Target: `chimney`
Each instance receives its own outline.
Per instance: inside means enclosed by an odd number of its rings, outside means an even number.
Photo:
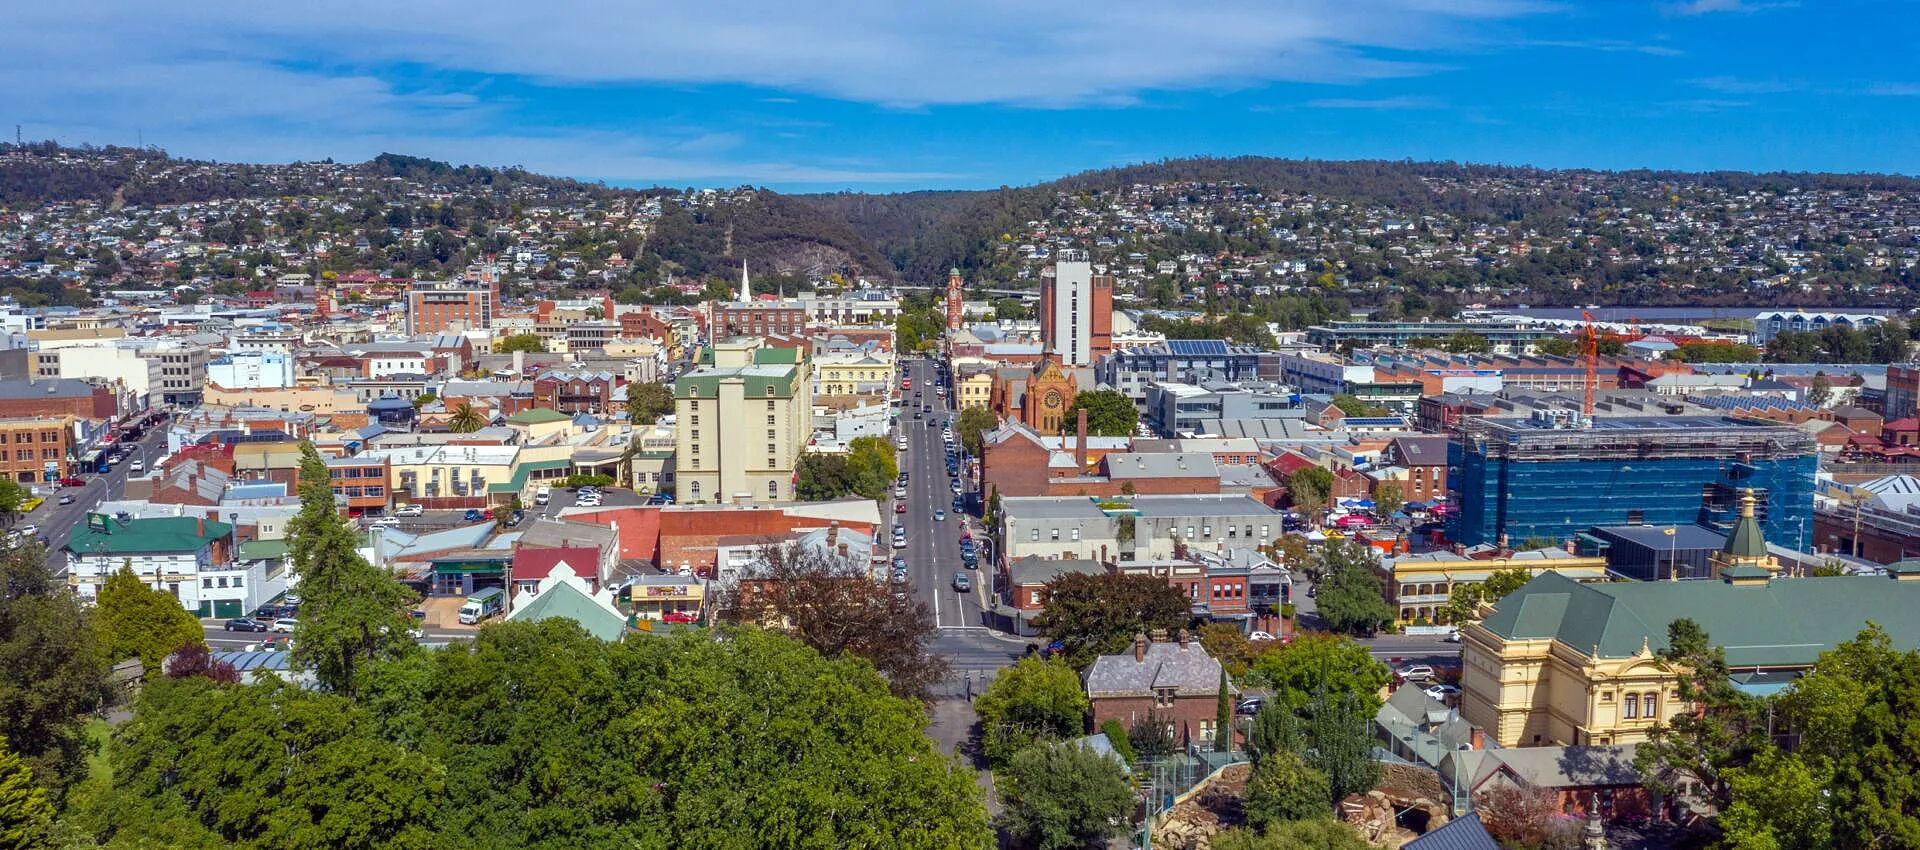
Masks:
[[[1134,642],[1134,657],[1137,662],[1144,662],[1148,639],[1145,633],[1137,633]]]
[[[1474,726],[1470,728],[1469,748],[1473,750],[1481,750],[1485,749],[1484,736],[1484,732],[1479,726]]]
[[[1569,538],[1564,541],[1563,546],[1564,550],[1570,554],[1577,554],[1577,543],[1575,538]]]
[[[205,536],[205,517],[196,517],[196,536],[203,537]]]
[[[1087,462],[1088,411],[1083,408],[1077,411],[1075,460],[1079,470],[1084,472]]]
[[[838,536],[838,525],[837,521],[830,521],[827,531],[826,541],[827,545],[830,549],[835,547]]]
[[[1178,644],[1183,650],[1188,647],[1189,639],[1189,635],[1187,630],[1183,628],[1178,630],[1177,635],[1177,640]]]
[[[849,544],[845,542],[838,543],[837,550],[838,553],[843,559],[849,555]]]

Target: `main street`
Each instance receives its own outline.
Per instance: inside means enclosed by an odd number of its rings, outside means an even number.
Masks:
[[[70,477],[85,478],[85,486],[56,488],[51,482],[38,485],[46,501],[34,511],[21,517],[15,526],[30,524],[39,525],[38,533],[47,537],[48,565],[57,576],[65,571],[66,557],[62,548],[70,538],[73,530],[84,522],[85,514],[94,510],[103,501],[122,498],[134,461],[140,461],[149,472],[166,454],[166,427],[153,427],[148,430],[124,459],[112,465],[108,473],[77,472]],[[62,495],[74,496],[74,503],[66,505],[58,504]]]

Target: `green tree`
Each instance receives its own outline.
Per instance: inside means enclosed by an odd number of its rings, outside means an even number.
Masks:
[[[1191,605],[1185,594],[1159,577],[1141,575],[1068,573],[1048,585],[1045,608],[1033,623],[1041,635],[1061,643],[1063,652],[1073,667],[1085,667],[1098,655],[1117,653],[1127,648],[1138,634],[1184,627],[1191,620]]]
[[[1568,337],[1548,337],[1535,340],[1533,346],[1535,352],[1543,356],[1560,357],[1576,357],[1582,354],[1582,346],[1578,340]]]
[[[1062,660],[1027,656],[1011,667],[1002,670],[975,701],[975,710],[981,721],[982,750],[991,763],[1001,765],[1019,751],[1036,741],[1075,737],[1083,733],[1089,706],[1084,687],[1075,671]]]
[[[0,550],[0,724],[14,752],[24,759],[36,780],[48,789],[56,806],[64,801],[67,789],[86,775],[86,741],[83,731],[86,715],[105,699],[107,667],[92,614],[48,569],[38,546],[17,546]]]
[[[896,462],[894,445],[883,437],[873,436],[857,437],[849,443],[846,459],[846,469],[852,491],[868,499],[879,500],[885,498],[897,479],[898,470]]]
[[[1699,706],[1699,711],[1675,711],[1668,721],[1655,727],[1637,748],[1634,765],[1657,792],[1672,794],[1674,789],[1667,776],[1690,776],[1703,791],[1709,804],[1724,809],[1728,802],[1728,787],[1723,771],[1745,767],[1766,743],[1766,701],[1746,694],[1734,686],[1724,652],[1693,619],[1682,618],[1669,623],[1667,646],[1657,653],[1661,666],[1677,674],[1677,690],[1681,703]]]
[[[1321,576],[1315,588],[1318,614],[1334,630],[1354,634],[1371,634],[1394,618],[1394,611],[1385,600],[1383,580],[1375,568],[1377,561],[1373,550],[1364,544],[1347,541],[1335,541],[1324,546],[1315,554],[1316,572]]]
[[[983,435],[998,426],[998,421],[992,412],[983,407],[970,407],[961,411],[957,417],[955,429],[957,439],[970,456],[979,457],[983,452]]]
[[[1494,572],[1484,582],[1459,583],[1455,585],[1444,612],[1448,622],[1462,625],[1477,621],[1479,607],[1482,603],[1493,604],[1531,580],[1532,574],[1527,568],[1517,567]]]
[[[1287,488],[1293,507],[1309,525],[1318,525],[1321,511],[1327,506],[1334,483],[1332,472],[1322,467],[1313,466],[1297,469],[1288,476]]]
[[[1138,411],[1127,396],[1115,390],[1079,391],[1063,417],[1064,427],[1071,429],[1076,428],[1078,412],[1084,409],[1088,415],[1088,431],[1090,435],[1114,437],[1128,437],[1134,435],[1138,420]]]
[[[627,385],[626,394],[626,410],[630,423],[636,425],[650,425],[656,423],[659,418],[676,410],[672,386],[666,384],[634,382]]]
[[[1224,671],[1236,678],[1245,674],[1258,654],[1255,646],[1241,627],[1232,623],[1223,622],[1202,624],[1196,631],[1201,644],[1213,658],[1221,662]]]
[[[1359,417],[1381,415],[1385,409],[1369,405],[1355,396],[1348,394],[1334,394],[1331,399],[1332,405],[1338,409],[1346,416]]]
[[[853,491],[854,483],[846,456],[836,454],[802,453],[796,468],[796,494],[801,501],[825,501],[839,498]]]
[[[1137,763],[1139,757],[1132,747],[1126,728],[1122,725],[1118,719],[1110,718],[1101,724],[1100,733],[1107,736],[1115,751],[1123,760],[1129,764]]]
[[[1014,754],[1002,774],[1005,810],[999,822],[1018,845],[1036,850],[1074,850],[1100,845],[1125,830],[1124,820],[1133,807],[1133,795],[1120,761],[1072,742],[1041,741]]]
[[[1231,752],[1234,738],[1233,719],[1233,705],[1231,699],[1227,674],[1223,665],[1221,671],[1217,688],[1216,720],[1214,748],[1216,752]]]
[[[1825,406],[1832,396],[1832,382],[1823,369],[1815,373],[1810,382],[1808,392],[1808,401],[1817,406]]]
[[[1292,751],[1282,751],[1261,759],[1254,768],[1243,795],[1243,808],[1248,824],[1264,833],[1270,831],[1283,822],[1329,818],[1332,814],[1332,788],[1327,776]]]
[[[1444,351],[1457,354],[1482,354],[1489,353],[1492,349],[1491,342],[1485,336],[1467,331],[1459,331],[1445,337],[1439,341],[1439,347]]]
[[[0,477],[0,522],[11,523],[29,496],[29,491],[11,478]]]
[[[323,687],[350,696],[357,694],[360,668],[374,661],[399,657],[417,649],[408,634],[412,624],[406,612],[415,595],[389,573],[368,563],[358,552],[358,541],[336,508],[328,470],[311,443],[303,443],[299,479],[301,508],[289,524],[290,557],[303,601],[294,638],[295,662],[310,666]]]
[[[149,586],[135,575],[129,562],[115,572],[99,590],[96,614],[102,644],[110,661],[138,657],[148,678],[160,675],[165,658],[181,647],[204,643],[204,632],[197,619],[183,608],[179,600],[172,594]]]
[[[1372,500],[1375,504],[1375,509],[1380,516],[1390,518],[1405,505],[1404,492],[1401,484],[1396,481],[1382,481],[1376,486],[1372,495]]]
[[[1380,763],[1373,758],[1372,751],[1375,741],[1372,730],[1373,711],[1367,708],[1368,702],[1359,694],[1330,695],[1321,693],[1306,709],[1304,757],[1308,764],[1327,776],[1334,801],[1374,788],[1380,778]]]
[[[1253,662],[1253,677],[1274,690],[1272,701],[1300,714],[1320,695],[1329,694],[1336,698],[1352,695],[1360,699],[1369,713],[1378,709],[1381,691],[1391,679],[1391,671],[1381,662],[1373,658],[1367,647],[1342,636],[1308,634],[1299,636],[1291,643],[1265,652]]]
[[[34,781],[32,769],[23,759],[8,748],[6,738],[0,735],[0,847],[24,849],[42,847],[55,813],[44,789]]]
[[[1153,762],[1175,754],[1178,750],[1178,745],[1173,737],[1167,721],[1151,712],[1139,720],[1128,731],[1129,742],[1142,763]]]
[[[1831,768],[1822,756],[1812,756],[1812,764],[1798,756],[1769,746],[1760,749],[1746,768],[1729,768],[1725,772],[1731,803],[1718,822],[1724,833],[1724,846],[1741,850],[1822,850],[1833,847],[1834,818],[1827,802],[1833,777]]]
[[[545,349],[542,340],[536,333],[522,333],[508,336],[496,343],[494,349],[495,353],[513,353],[517,352],[532,353],[543,353]]]
[[[481,413],[468,402],[462,401],[453,410],[448,421],[448,429],[454,433],[471,433],[479,430],[487,424],[486,419]]]

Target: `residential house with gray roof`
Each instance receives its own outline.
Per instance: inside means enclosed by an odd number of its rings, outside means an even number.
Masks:
[[[1177,745],[1184,747],[1190,743],[1211,741],[1214,736],[1223,667],[1199,643],[1182,629],[1173,640],[1152,640],[1140,634],[1128,653],[1099,656],[1084,676],[1095,728],[1112,719],[1127,729],[1148,718],[1165,724]],[[1226,685],[1231,700],[1239,691],[1230,681]]]

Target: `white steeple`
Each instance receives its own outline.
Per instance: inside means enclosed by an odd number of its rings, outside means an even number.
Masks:
[[[752,299],[747,264],[743,259],[742,268],[739,301],[742,303],[749,303]]]

